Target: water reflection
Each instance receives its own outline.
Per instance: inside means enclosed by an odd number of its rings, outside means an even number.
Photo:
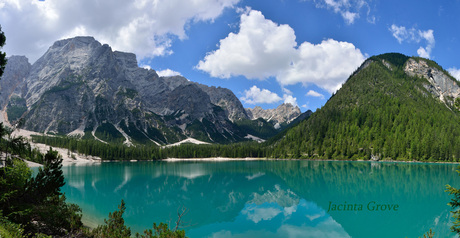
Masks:
[[[248,203],[234,220],[235,221],[204,226],[196,229],[192,229],[188,234],[197,237],[316,237],[320,238],[327,237],[350,237],[345,231],[340,224],[335,221],[323,210],[314,203],[306,201],[305,199],[299,199],[296,204],[291,207],[284,207],[275,202],[257,205],[253,203]]]
[[[102,223],[109,213],[115,210],[121,199],[125,199],[127,206],[125,221],[137,232],[151,227],[153,222],[169,221],[173,222],[177,217],[177,209],[184,207],[190,210],[184,219],[189,237],[303,237],[307,234],[311,237],[419,237],[431,228],[442,237],[451,236],[449,229],[450,215],[448,206],[449,196],[443,191],[446,183],[460,188],[459,176],[455,173],[456,165],[429,164],[346,162],[292,161],[253,161],[233,162],[180,162],[104,163],[94,166],[74,166],[64,167],[67,184],[63,189],[69,200],[77,203],[82,207],[85,214],[97,223]],[[366,204],[372,201],[384,204],[399,204],[398,212],[344,211],[327,211],[330,203],[357,203]]]

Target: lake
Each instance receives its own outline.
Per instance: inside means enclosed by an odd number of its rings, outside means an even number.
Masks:
[[[333,237],[420,237],[432,227],[437,237],[454,237],[449,228],[452,224],[448,194],[444,192],[446,183],[460,188],[460,178],[455,171],[458,165],[448,164],[401,163],[381,162],[296,161],[275,160],[271,161],[237,161],[215,162],[186,161],[176,162],[128,162],[106,163],[83,166],[67,166],[62,168],[67,182],[63,189],[69,202],[77,203],[83,210],[85,224],[102,224],[108,213],[116,210],[122,198],[126,203],[125,221],[134,233],[152,227],[153,222],[168,222],[173,226],[179,210],[185,208],[189,211],[182,217],[183,227],[189,237]]]

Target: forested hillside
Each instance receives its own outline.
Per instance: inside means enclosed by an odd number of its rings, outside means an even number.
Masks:
[[[387,54],[369,58],[347,81],[339,91],[329,99],[325,106],[313,114],[310,119],[304,121],[286,133],[285,137],[273,144],[273,157],[292,158],[351,159],[380,159],[434,161],[457,161],[460,157],[460,121],[458,107],[448,103],[456,100],[449,97],[439,99],[433,91],[430,75],[433,71],[444,73],[447,79],[459,83],[433,62],[425,59],[415,58],[412,62],[426,63],[429,67],[428,79],[417,75],[411,76],[407,73],[408,69],[407,64],[409,57],[399,54]]]

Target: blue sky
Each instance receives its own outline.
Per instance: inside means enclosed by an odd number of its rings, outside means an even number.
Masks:
[[[296,104],[304,111],[321,107],[330,96],[367,57],[388,52],[398,52],[411,56],[421,56],[435,60],[455,77],[460,78],[460,62],[458,56],[460,52],[460,0],[420,0],[416,1],[384,0],[155,0],[126,1],[122,0],[44,0],[6,0],[0,3],[0,24],[7,37],[7,43],[3,50],[9,55],[27,55],[32,63],[56,40],[81,35],[91,35],[102,43],[107,43],[117,50],[136,53],[140,66],[153,68],[163,75],[180,74],[192,81],[231,89],[246,107],[261,106],[266,109],[275,107],[284,102]]]

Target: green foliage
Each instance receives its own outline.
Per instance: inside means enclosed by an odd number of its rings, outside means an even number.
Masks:
[[[239,158],[244,158],[248,157],[263,158],[268,157],[271,153],[271,149],[263,144],[260,144],[256,142],[244,142],[240,143],[234,143],[225,145],[219,144],[207,144],[200,145],[188,144],[184,144],[180,146],[170,147],[166,148],[162,150],[162,154],[168,158],[211,158],[216,157]]]
[[[106,144],[98,141],[86,139],[79,139],[68,137],[64,137],[56,136],[52,137],[42,136],[33,136],[33,141],[37,143],[43,143],[52,146],[69,149],[73,152],[77,152],[86,155],[98,156],[104,160],[156,160],[168,158],[199,158],[222,157],[236,158],[255,157],[267,157],[271,155],[271,148],[265,144],[260,144],[256,142],[233,143],[225,145],[219,144],[198,145],[190,144],[184,144],[180,146],[161,148],[154,146],[141,145],[133,146],[128,146],[121,144]]]
[[[104,225],[100,225],[96,228],[92,230],[90,236],[96,238],[126,238],[131,236],[131,229],[125,225],[123,215],[126,209],[126,205],[123,199],[118,207],[118,210],[113,212],[114,213],[109,213],[109,219],[104,219]],[[177,222],[176,228],[173,230],[169,229],[168,225],[164,223],[160,223],[158,226],[155,222],[153,225],[153,230],[149,229],[145,230],[143,234],[136,233],[135,237],[138,238],[186,238],[184,230],[179,230],[178,227],[180,224],[180,218],[184,215],[186,210],[181,214],[179,214],[179,218]]]
[[[52,137],[44,136],[32,136],[34,142],[39,143],[43,143],[55,147],[66,148],[75,153],[80,153],[80,154],[97,156],[104,160],[130,160],[134,159],[139,160],[154,160],[166,158],[161,149],[155,146],[144,145],[128,146],[118,143],[117,144],[113,143],[108,144],[97,141],[93,139],[78,139],[70,137],[56,136]]]
[[[7,109],[8,118],[10,121],[14,121],[21,117],[27,110],[26,101],[25,99],[18,97],[11,97],[8,104]]]
[[[152,140],[158,141],[162,143],[166,143],[166,140],[162,133],[159,129],[152,127],[148,127],[147,130],[147,135],[148,137],[154,139]]]
[[[430,229],[427,233],[423,235],[423,238],[433,238],[435,233],[431,230],[433,229]]]
[[[173,230],[169,229],[168,225],[164,223],[160,223],[158,226],[155,222],[153,225],[153,229],[154,230],[150,229],[144,231],[144,235],[136,234],[136,238],[186,238],[184,230]]]
[[[109,220],[104,219],[105,225],[101,225],[94,229],[92,233],[95,237],[102,238],[123,238],[131,236],[131,229],[124,224],[123,214],[126,208],[124,200],[121,200],[121,204],[118,207],[118,211],[114,211],[113,213],[109,213]]]
[[[390,63],[394,66],[401,69],[409,58],[408,56],[398,53],[388,53],[380,55],[371,57],[370,59],[379,61],[379,59],[384,60]]]
[[[5,238],[20,238],[24,237],[24,230],[21,225],[16,224],[11,222],[4,217],[2,215],[0,210],[0,237]]]
[[[107,142],[118,143],[122,143],[124,140],[124,136],[117,130],[113,124],[109,123],[103,123],[96,129],[95,134],[95,136],[102,140]]]
[[[0,79],[2,75],[3,75],[7,61],[6,57],[6,53],[0,51]],[[2,30],[0,25],[0,49],[2,49],[5,44],[6,40],[6,38],[3,31]]]
[[[448,205],[452,207],[452,211],[451,212],[453,215],[454,220],[453,225],[451,228],[452,232],[454,232],[458,234],[460,234],[460,209],[457,208],[460,208],[460,189],[455,188],[450,185],[446,185],[446,190],[449,194],[454,196],[448,204]],[[460,166],[459,169],[455,171],[460,174]]]
[[[234,123],[241,128],[244,131],[251,135],[256,136],[263,139],[267,139],[277,134],[279,131],[270,123],[261,118],[260,118],[256,120],[249,120],[245,119],[238,121]]]
[[[136,142],[140,143],[141,144],[145,144],[152,143],[148,137],[140,130],[136,126],[133,122],[129,122],[127,126],[124,119],[120,122],[120,126],[122,130]]]
[[[19,200],[26,191],[28,186],[29,179],[31,178],[31,171],[24,162],[18,159],[10,159],[6,161],[6,166],[0,169],[0,209],[6,217],[10,217],[23,216],[28,215],[29,211],[20,200]]]
[[[60,189],[64,184],[64,179],[61,168],[62,167],[61,160],[56,151],[50,149],[43,159],[44,164],[43,168],[39,168],[37,175],[33,178],[31,171],[23,161],[19,159],[9,157],[6,161],[6,166],[0,168],[0,209],[3,213],[5,218],[12,224],[19,224],[25,235],[30,236],[34,234],[50,235],[65,235],[76,231],[82,228],[81,217],[81,211],[79,207],[74,204],[67,204],[65,196],[61,194]]]

